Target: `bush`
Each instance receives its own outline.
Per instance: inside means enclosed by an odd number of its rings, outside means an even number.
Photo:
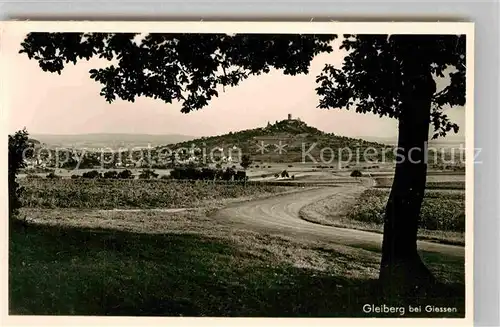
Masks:
[[[240,166],[245,170],[251,165],[252,161],[249,155],[243,155],[241,159]],[[233,169],[237,168],[233,166]]]
[[[120,179],[133,179],[134,177],[132,171],[128,169],[125,169],[117,174],[117,178]]]
[[[363,176],[361,172],[362,171],[357,170],[353,170],[350,175],[351,177],[355,177],[356,178],[361,177]]]
[[[95,179],[101,178],[103,176],[96,170],[91,170],[93,171],[89,171],[82,174],[82,178]]]
[[[158,177],[160,175],[154,172],[154,170],[146,169],[145,169],[139,174],[139,179],[153,179]]]
[[[154,169],[165,169],[170,168],[165,164],[154,164],[150,166]]]
[[[248,176],[246,176],[246,172],[244,171],[237,171],[235,175],[234,176],[234,180],[237,181],[246,181],[248,180]]]
[[[260,166],[259,165],[255,165],[255,168],[260,168]]]
[[[289,176],[288,172],[286,171],[288,170],[283,170],[281,173],[281,177],[284,178],[288,178]]]
[[[114,179],[118,178],[118,173],[115,171],[107,171],[103,174],[103,178]]]
[[[82,176],[74,174],[72,176],[71,174],[71,179],[78,179]]]
[[[186,167],[177,167],[173,169],[170,173],[170,177],[174,179],[188,180],[207,179],[214,179],[216,170],[212,169],[205,169],[201,170],[201,171],[193,167],[189,166],[184,166]],[[209,172],[213,172],[210,176]],[[206,174],[206,179],[205,177]]]
[[[13,134],[8,136],[8,180],[9,202],[9,219],[14,218],[18,213],[21,206],[21,200],[20,198],[24,190],[19,184],[16,179],[19,170],[25,167],[25,163],[23,159],[23,153],[28,147],[28,132],[24,129]]]
[[[228,181],[233,179],[236,173],[233,169],[229,168],[226,169],[226,170],[222,172],[221,176],[220,176],[222,180]]]
[[[293,167],[293,165],[289,164],[291,165],[288,165],[289,168]]]
[[[238,179],[242,180],[246,178],[246,173],[242,172],[236,172],[236,170],[232,168],[226,168],[226,170],[218,169],[205,168],[199,169],[200,168],[191,167],[185,166],[187,167],[177,167],[170,172],[170,177],[175,179],[192,180],[227,180]]]

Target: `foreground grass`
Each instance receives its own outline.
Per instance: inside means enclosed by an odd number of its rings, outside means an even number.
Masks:
[[[306,220],[326,225],[383,233],[383,217],[390,190],[382,189],[368,189],[350,202],[344,201],[343,207],[339,208],[336,199],[332,197],[310,205],[301,210],[301,217]],[[448,244],[465,245],[465,194],[461,192],[451,192],[432,190],[426,190],[421,212],[421,223],[418,235],[419,239],[439,242]]]
[[[10,314],[106,315],[241,316],[291,316],[372,317],[362,311],[363,304],[428,305],[456,307],[459,312],[450,314],[422,313],[413,316],[464,317],[464,293],[463,258],[446,261],[438,256],[424,253],[424,259],[436,275],[447,285],[431,294],[395,299],[381,298],[376,279],[380,257],[378,253],[331,244],[305,241],[258,233],[226,226],[208,218],[201,209],[169,214],[154,211],[126,212],[62,209],[51,210],[23,209],[23,213],[31,218],[32,222],[25,231],[13,230],[10,235],[9,262]],[[406,311],[405,318],[413,315]]]
[[[97,208],[101,209],[124,208],[164,208],[195,207],[227,199],[234,198],[270,195],[276,193],[284,192],[288,189],[284,186],[260,185],[248,185],[236,184],[226,185],[207,183],[179,183],[161,180],[79,180],[57,179],[21,179],[20,183],[25,189],[22,198],[22,207],[41,208]]]

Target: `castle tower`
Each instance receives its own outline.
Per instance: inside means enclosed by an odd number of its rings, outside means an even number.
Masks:
[[[292,114],[289,113],[288,116],[288,120],[292,120]]]

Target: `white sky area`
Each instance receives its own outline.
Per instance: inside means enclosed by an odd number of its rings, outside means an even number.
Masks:
[[[286,119],[288,113],[323,131],[351,137],[370,136],[391,138],[397,136],[397,120],[379,117],[372,114],[360,114],[353,111],[334,109],[327,110],[315,108],[320,100],[315,91],[317,85],[314,80],[326,63],[341,65],[345,52],[338,50],[338,40],[335,44],[333,53],[318,56],[313,60],[309,75],[286,76],[277,70],[265,75],[251,77],[235,87],[229,87],[203,109],[186,114],[180,113],[181,103],[167,104],[161,101],[147,98],[138,98],[135,103],[118,100],[109,105],[99,94],[102,85],[90,79],[88,70],[105,66],[109,63],[104,60],[79,61],[76,65],[68,64],[60,75],[42,71],[35,60],[29,60],[26,55],[17,53],[26,34],[12,32],[3,35],[2,44],[4,71],[9,77],[9,84],[4,86],[8,91],[9,97],[6,101],[9,118],[9,134],[26,126],[30,134],[132,133],[143,134],[180,134],[196,136],[220,135],[228,132],[265,126],[269,122]],[[464,108],[453,108],[446,111],[450,118],[461,127],[458,136],[464,139],[465,115]]]

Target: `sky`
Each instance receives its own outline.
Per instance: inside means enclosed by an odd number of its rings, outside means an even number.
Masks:
[[[290,114],[323,131],[351,137],[369,136],[387,138],[394,138],[397,134],[397,121],[389,118],[381,118],[372,114],[359,114],[353,111],[334,109],[316,109],[319,99],[315,91],[315,78],[327,62],[339,67],[346,53],[337,49],[332,53],[318,56],[312,61],[309,75],[287,76],[273,69],[269,74],[251,77],[234,87],[229,87],[203,109],[186,114],[180,112],[181,105],[177,103],[167,104],[159,100],[140,97],[133,103],[117,100],[109,105],[99,94],[102,85],[90,79],[88,71],[93,68],[105,67],[108,63],[104,60],[93,59],[66,66],[61,75],[43,72],[36,61],[28,59],[26,55],[17,53],[26,34],[11,30],[2,36],[2,48],[5,67],[3,71],[7,74],[9,83],[3,87],[7,89],[8,99],[4,99],[8,109],[8,133],[14,132],[25,127],[30,134],[73,134],[106,133],[167,134],[180,134],[194,136],[219,135],[234,131],[266,126],[268,122],[285,119]],[[450,119],[463,127],[465,123],[464,108],[453,108],[446,111]],[[462,127],[457,137],[464,138],[464,132]]]

